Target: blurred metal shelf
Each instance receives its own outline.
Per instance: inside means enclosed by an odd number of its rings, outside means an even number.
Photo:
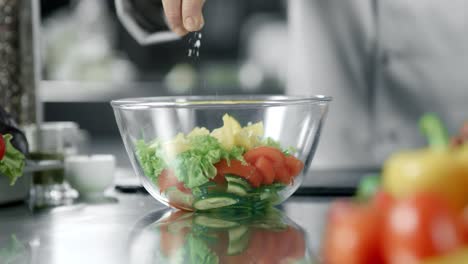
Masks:
[[[114,99],[130,97],[165,96],[169,95],[169,93],[162,82],[139,82],[123,83],[101,82],[62,81],[41,81],[39,94],[42,102],[108,102]]]
[[[239,88],[238,84],[230,83],[226,83],[222,85],[208,85],[204,83],[184,93],[178,93],[170,91],[162,81],[140,82],[119,83],[107,82],[60,81],[41,81],[39,93],[42,102],[49,103],[85,102],[90,103],[107,103],[112,100],[121,98],[138,97],[172,96],[179,95],[183,96],[190,95],[224,95],[277,94],[282,94],[282,90],[277,87],[267,85],[254,90],[248,91]]]

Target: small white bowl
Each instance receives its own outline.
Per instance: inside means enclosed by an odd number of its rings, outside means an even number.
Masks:
[[[115,157],[112,155],[98,155],[86,156],[78,155],[76,156],[70,156],[65,159],[65,174],[67,179],[73,188],[75,188],[83,197],[96,196],[102,195],[106,189],[113,185],[115,170]]]

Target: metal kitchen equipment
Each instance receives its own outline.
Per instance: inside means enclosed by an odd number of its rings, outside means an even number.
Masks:
[[[39,34],[39,1],[35,0],[0,0],[0,105],[13,116],[20,126],[32,124],[39,122],[41,117],[41,111],[37,96],[37,89],[39,82],[39,57],[38,50]],[[28,168],[15,186],[9,186],[9,182],[0,180],[0,203],[10,202],[24,200],[28,195],[29,184],[31,180],[32,171]]]
[[[0,0],[0,103],[17,121],[21,125],[25,125],[38,122],[41,116],[40,105],[37,98],[37,89],[39,82],[39,62],[38,45],[39,37],[38,33],[39,21],[39,1],[35,0]]]

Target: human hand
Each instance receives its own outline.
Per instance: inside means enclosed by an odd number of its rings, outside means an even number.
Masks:
[[[202,14],[202,10],[205,0],[162,0],[163,5],[165,13],[169,26],[173,32],[181,36],[185,35],[189,32],[198,31],[203,27],[204,23],[204,19]]]

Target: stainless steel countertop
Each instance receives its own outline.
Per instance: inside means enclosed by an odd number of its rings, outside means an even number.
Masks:
[[[74,205],[55,208],[33,213],[24,205],[19,205],[7,207],[0,207],[0,251],[9,245],[12,234],[25,246],[24,257],[13,263],[50,264],[99,263],[132,263],[130,253],[129,235],[135,231],[137,223],[146,216],[166,208],[150,196],[142,194],[123,194],[112,191],[106,199],[89,203],[80,202]],[[317,252],[320,238],[325,220],[325,215],[330,200],[323,198],[299,197],[291,197],[281,208],[289,218],[305,231],[308,248],[313,252]]]

